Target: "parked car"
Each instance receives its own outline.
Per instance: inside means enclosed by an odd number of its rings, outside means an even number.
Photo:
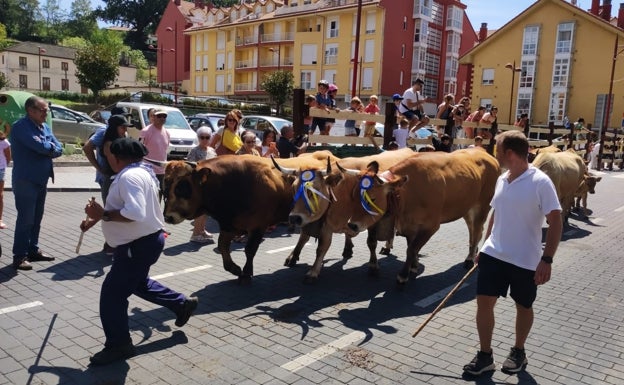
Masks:
[[[210,128],[213,134],[219,130],[218,122],[221,119],[225,119],[225,114],[207,113],[199,113],[194,115],[187,117],[187,119],[192,129],[195,131],[202,126],[206,126]]]
[[[139,138],[139,132],[149,125],[148,110],[152,108],[159,110],[163,110],[167,112],[167,118],[165,126],[170,135],[170,142],[168,150],[168,158],[185,158],[193,147],[198,144],[197,136],[180,110],[174,107],[150,104],[129,102],[118,102],[117,107],[125,107],[132,123],[135,127],[129,127],[128,131],[128,135],[135,138]]]
[[[98,122],[105,124],[107,124],[108,120],[109,119],[111,115],[111,111],[109,110],[93,110],[89,115],[92,119]]]
[[[288,120],[280,118],[268,116],[252,115],[244,116],[239,125],[243,130],[248,130],[253,131],[256,135],[258,139],[262,140],[264,130],[267,128],[271,128],[275,133],[277,138],[281,134],[281,130],[284,125],[292,125],[292,122]]]
[[[55,136],[60,142],[67,143],[85,143],[99,128],[107,126],[96,121],[80,112],[72,110],[62,106],[51,104],[50,109],[52,117],[52,129]]]

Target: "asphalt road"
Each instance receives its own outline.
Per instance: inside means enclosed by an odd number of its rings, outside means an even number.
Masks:
[[[474,316],[475,276],[471,277],[440,313],[415,339],[410,336],[466,271],[460,266],[467,252],[467,229],[462,221],[444,225],[422,250],[425,273],[398,290],[394,281],[404,256],[405,241],[397,239],[392,255],[380,259],[381,271],[379,278],[367,275],[368,252],[362,234],[355,239],[355,257],[343,263],[341,256],[343,236],[336,236],[316,285],[303,284],[303,276],[312,263],[315,244],[311,240],[296,268],[287,268],[282,265],[298,237],[280,226],[262,242],[255,261],[255,275],[250,286],[240,286],[233,275],[224,271],[214,245],[199,246],[188,242],[192,229],[188,222],[171,227],[164,254],[151,270],[152,276],[180,291],[200,297],[197,312],[183,328],[175,328],[173,313],[133,296],[129,299],[130,326],[138,354],[127,361],[99,368],[88,368],[88,357],[102,348],[103,334],[98,315],[99,289],[112,261],[99,252],[104,242],[98,225],[85,235],[80,255],[74,254],[84,207],[93,192],[49,192],[40,246],[57,261],[36,263],[34,271],[17,273],[9,265],[15,214],[12,192],[5,192],[4,220],[11,228],[0,231],[0,242],[4,249],[0,274],[0,384],[441,384],[624,384],[624,298],[622,250],[624,246],[624,173],[609,172],[588,202],[593,211],[588,221],[573,216],[555,259],[552,281],[539,289],[534,327],[527,345],[529,364],[526,372],[510,377],[499,370],[480,379],[462,378],[461,367],[474,356],[477,344]],[[497,323],[494,339],[495,358],[499,366],[513,343],[514,309],[511,299],[501,299],[496,309]],[[240,264],[245,263],[241,245],[237,244],[232,257]]]

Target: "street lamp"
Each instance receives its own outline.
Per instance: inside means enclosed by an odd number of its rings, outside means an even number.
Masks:
[[[42,91],[42,84],[41,65],[41,54],[44,53],[45,55],[46,51],[45,49],[40,47],[41,46],[37,46],[38,50],[38,55],[39,79],[39,91]]]
[[[174,49],[171,51],[175,53],[174,56],[174,101],[176,105],[178,101],[177,95],[178,93],[177,82],[177,74],[178,76],[177,65],[178,60],[177,57],[177,43],[178,39],[177,24],[177,19],[174,23],[174,28],[168,27],[167,26],[166,31],[173,32],[174,36]]]
[[[274,54],[277,53],[278,59],[277,68],[278,66],[278,72],[281,68],[281,47],[282,46],[278,45],[277,49],[273,48],[274,47],[269,48],[269,51],[273,52]]]
[[[362,0],[358,0],[357,10],[356,17],[356,26],[354,48],[354,58],[352,59],[353,63],[353,76],[352,81],[351,98],[355,97],[358,67],[359,48],[360,38],[361,15],[362,11]],[[361,70],[361,64],[360,67]]]
[[[514,59],[513,63],[507,63],[504,67],[510,69],[512,73],[512,79],[510,92],[509,113],[509,125],[513,124],[512,123],[512,113],[513,97],[514,89],[515,73],[517,72],[521,72],[523,68],[516,67],[516,63]]]

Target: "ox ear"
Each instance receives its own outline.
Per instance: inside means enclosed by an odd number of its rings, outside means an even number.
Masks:
[[[270,158],[276,169],[285,175],[296,175],[296,169],[292,168],[288,168],[282,167],[277,163],[273,155],[271,155]]]
[[[372,161],[367,166],[367,170],[370,172],[374,172],[372,173],[377,174],[379,170],[379,165],[377,161]]]
[[[198,178],[195,180],[199,181],[199,184],[202,185],[208,182],[208,178],[212,173],[212,169],[208,167],[205,168],[200,168],[200,169],[196,171],[198,172],[193,174],[193,178]]]
[[[602,179],[602,177],[598,176],[600,177],[596,177],[596,182],[600,182]]]
[[[340,166],[341,165],[337,162],[336,161],[336,165],[339,170],[343,173],[345,174],[358,176],[360,173],[360,171],[358,170],[350,169],[346,169]]]

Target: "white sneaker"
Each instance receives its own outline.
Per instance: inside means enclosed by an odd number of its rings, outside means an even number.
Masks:
[[[200,243],[206,243],[213,242],[212,238],[210,237],[208,237],[204,234],[197,234],[199,235],[195,235],[191,236],[190,240],[191,242]]]
[[[210,238],[208,239],[213,239],[213,234],[205,230],[204,229],[204,233],[205,237]]]

